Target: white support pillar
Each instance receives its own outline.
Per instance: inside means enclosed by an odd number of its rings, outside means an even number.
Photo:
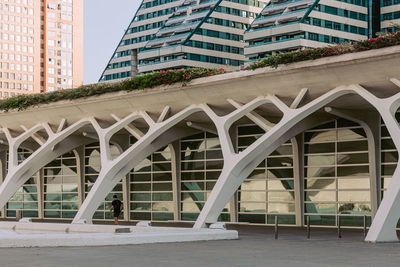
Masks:
[[[8,173],[4,181],[0,187],[0,208],[3,208],[8,201],[21,186],[33,175],[46,165],[61,155],[69,151],[79,145],[82,140],[71,136],[73,133],[82,127],[90,123],[88,120],[81,120],[58,133],[54,133],[47,124],[39,124],[26,131],[17,137],[12,137],[10,131],[6,127],[2,127],[7,137],[9,145],[9,154]],[[22,162],[18,164],[18,149],[22,142],[26,140],[41,129],[45,129],[48,135],[46,142],[27,158]]]
[[[234,112],[226,116],[213,119],[216,123],[220,138],[224,155],[224,167],[220,176],[210,196],[196,222],[194,228],[198,228],[205,227],[206,223],[212,223],[216,222],[219,215],[224,207],[243,181],[263,159],[271,153],[280,145],[296,135],[293,128],[300,122],[327,104],[341,96],[351,93],[353,92],[346,87],[340,87],[329,92],[315,100],[299,108],[292,109],[287,106],[275,96],[268,96],[264,98],[264,101],[272,103],[282,111],[283,115],[282,120],[245,150],[238,154],[233,153],[229,146],[230,142],[226,133],[232,123],[255,108],[264,103],[262,99],[258,98]],[[224,143],[229,144],[224,146]]]
[[[105,197],[120,180],[133,168],[148,156],[163,147],[169,144],[173,141],[179,139],[180,135],[175,132],[171,133],[166,133],[180,122],[192,114],[202,110],[198,105],[192,105],[164,121],[160,122],[155,122],[144,112],[131,114],[124,119],[119,121],[115,124],[106,129],[102,129],[94,120],[93,123],[100,138],[100,143],[102,167],[98,177],[95,183],[73,221],[75,223],[83,219],[91,222],[94,212]],[[127,125],[138,118],[143,118],[149,126],[147,133],[128,149],[113,161],[110,155],[109,141],[113,134],[114,134]]]

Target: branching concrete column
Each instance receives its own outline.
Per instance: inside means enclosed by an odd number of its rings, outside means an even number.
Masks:
[[[54,132],[48,124],[44,123],[37,125],[28,130],[27,129],[17,137],[13,137],[7,127],[3,127],[3,131],[6,135],[9,146],[9,150],[8,173],[4,181],[0,187],[0,207],[3,208],[7,202],[24,183],[33,175],[42,168],[55,159],[66,152],[70,151],[83,142],[82,138],[75,138],[72,134],[82,127],[90,123],[89,121],[84,119],[79,121],[72,125],[64,129],[65,124],[65,120],[61,123],[56,132]],[[22,143],[32,136],[41,146],[26,159],[22,162],[18,164],[18,149]],[[43,140],[43,138],[38,138],[37,132],[42,129],[45,130],[48,136],[47,140]]]
[[[206,223],[211,223],[216,222],[219,215],[224,207],[243,181],[259,164],[267,156],[283,143],[299,133],[294,127],[300,122],[335,99],[339,97],[353,92],[346,87],[342,87],[333,90],[300,108],[291,108],[287,106],[275,96],[267,96],[262,99],[258,98],[234,112],[224,117],[216,117],[212,118],[216,123],[222,146],[224,157],[224,167],[220,176],[210,196],[198,218],[194,227],[197,228],[205,227]],[[274,126],[265,134],[245,150],[238,154],[234,153],[230,141],[227,137],[227,132],[234,121],[249,113],[264,103],[272,103],[282,111],[283,116],[280,122]]]
[[[91,223],[94,212],[105,197],[120,180],[133,168],[151,154],[175,140],[179,139],[182,135],[177,132],[169,131],[180,122],[192,114],[202,110],[198,105],[192,105],[164,121],[160,121],[155,122],[144,112],[139,112],[133,113],[122,120],[113,125],[108,128],[104,129],[100,127],[96,120],[92,119],[92,122],[95,127],[100,139],[101,161],[101,170],[95,183],[73,221],[75,223],[83,219]],[[111,159],[109,142],[111,137],[117,132],[132,122],[139,118],[143,118],[149,126],[149,129],[143,137],[138,136],[138,141],[123,153],[115,159]],[[163,111],[161,117],[165,116]]]

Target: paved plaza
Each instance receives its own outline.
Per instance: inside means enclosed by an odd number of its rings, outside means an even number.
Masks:
[[[306,240],[306,231],[297,229],[280,229],[279,240],[274,240],[273,228],[269,227],[252,228],[241,226],[234,228],[239,230],[240,239],[231,241],[192,242],[186,243],[141,245],[123,246],[72,248],[42,248],[20,249],[0,249],[0,256],[1,266],[99,266],[228,266],[282,266],[287,267],[294,266],[298,267],[305,266],[399,266],[400,260],[400,243],[373,244],[362,242],[363,235],[361,231],[343,231],[343,238],[338,240],[335,230],[329,229],[312,230],[311,240]]]

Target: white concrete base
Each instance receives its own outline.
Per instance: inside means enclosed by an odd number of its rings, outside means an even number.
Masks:
[[[229,240],[238,239],[238,231],[212,229],[173,228],[171,227],[151,227],[119,226],[122,228],[130,228],[132,233],[114,233],[118,226],[98,225],[79,225],[63,224],[41,223],[30,223],[0,222],[0,248],[21,247],[54,247],[77,246],[95,246],[126,245],[155,243],[187,242],[194,241]]]

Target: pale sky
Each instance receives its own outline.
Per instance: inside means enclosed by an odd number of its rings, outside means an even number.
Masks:
[[[141,0],[84,0],[84,84],[96,83],[117,46],[140,4]]]

